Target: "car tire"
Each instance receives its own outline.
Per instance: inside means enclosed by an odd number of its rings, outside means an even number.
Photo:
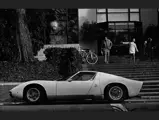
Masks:
[[[33,85],[34,86],[30,86],[25,89],[24,94],[24,100],[31,104],[39,104],[44,103],[46,99],[46,95],[44,89],[43,88],[39,86]],[[33,95],[33,94],[35,94],[35,99]]]
[[[117,85],[111,85],[106,88],[104,94],[105,99],[112,103],[119,103],[124,101],[127,96],[127,90],[124,86],[116,84]]]

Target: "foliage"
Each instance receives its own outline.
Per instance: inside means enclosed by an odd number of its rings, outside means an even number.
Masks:
[[[101,32],[98,26],[97,27],[97,23],[94,22],[90,23],[89,21],[85,21],[81,27],[80,32],[80,36],[82,41],[89,41],[96,40],[99,36]]]
[[[11,82],[23,82],[33,80],[54,80],[59,78],[59,75],[52,65],[47,62],[40,62],[36,61],[38,62],[28,63],[21,63],[17,62],[19,63],[11,62],[0,62],[0,72],[1,76],[0,81],[6,82],[4,81]]]
[[[50,22],[56,20],[59,22],[60,32],[58,32],[58,38],[67,39],[68,44],[69,43],[78,43],[78,13],[77,9],[25,9],[26,11],[25,18],[24,22],[27,24],[29,31],[30,37],[32,41],[33,54],[36,55],[38,50],[40,50],[43,45],[46,44],[50,44],[50,35],[51,31]],[[18,16],[16,11],[18,11],[15,9],[2,9],[0,12],[2,14],[2,18],[0,18],[0,40],[1,38],[0,45],[3,46],[3,47],[0,53],[6,56],[6,58],[0,60],[5,61],[16,59],[21,55],[16,54],[18,53],[21,54],[20,49],[22,48],[18,45],[20,44],[17,39],[19,38],[18,25]],[[74,10],[73,15],[69,10]],[[4,43],[6,47],[4,49]],[[53,33],[54,35],[54,31],[52,31]]]
[[[7,10],[5,9],[1,9],[0,14],[4,13],[3,12],[12,18],[14,20],[10,20],[7,16],[1,17],[0,22],[0,61],[15,61],[18,56],[17,54],[18,50],[16,44],[16,40],[14,35],[15,33],[15,27],[14,22],[15,24],[14,17],[15,19],[15,14],[11,14],[11,12],[14,13],[16,12],[11,9]]]
[[[63,78],[65,78],[75,73],[80,70],[81,70],[82,65],[81,67],[82,60],[80,55],[77,49],[73,48],[49,48],[44,51],[44,52],[46,56],[48,62],[54,66],[56,66],[56,68],[59,72],[59,74],[61,74]]]

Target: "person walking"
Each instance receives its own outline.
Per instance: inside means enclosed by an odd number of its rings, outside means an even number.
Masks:
[[[112,44],[111,40],[106,37],[108,36],[105,36],[105,38],[103,42],[102,49],[101,53],[104,54],[104,62],[108,64],[110,59],[110,51],[112,47],[113,44]]]
[[[135,53],[138,52],[139,52],[139,51],[135,42],[135,38],[133,38],[132,42],[123,42],[123,44],[129,44],[129,53],[131,56],[131,61],[133,59],[134,64],[135,62]]]

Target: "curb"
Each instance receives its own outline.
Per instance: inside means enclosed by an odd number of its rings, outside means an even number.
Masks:
[[[1,104],[0,102],[0,106],[7,105],[17,105],[20,104],[18,105],[25,103],[23,102],[2,102]]]
[[[145,99],[129,99],[124,101],[127,103],[128,103],[131,102],[129,103],[134,102],[159,102],[159,99],[147,99],[143,98]]]

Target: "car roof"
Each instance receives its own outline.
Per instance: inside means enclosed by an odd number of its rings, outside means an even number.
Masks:
[[[83,70],[78,72],[90,72],[97,73],[99,71],[93,71],[87,70]]]

